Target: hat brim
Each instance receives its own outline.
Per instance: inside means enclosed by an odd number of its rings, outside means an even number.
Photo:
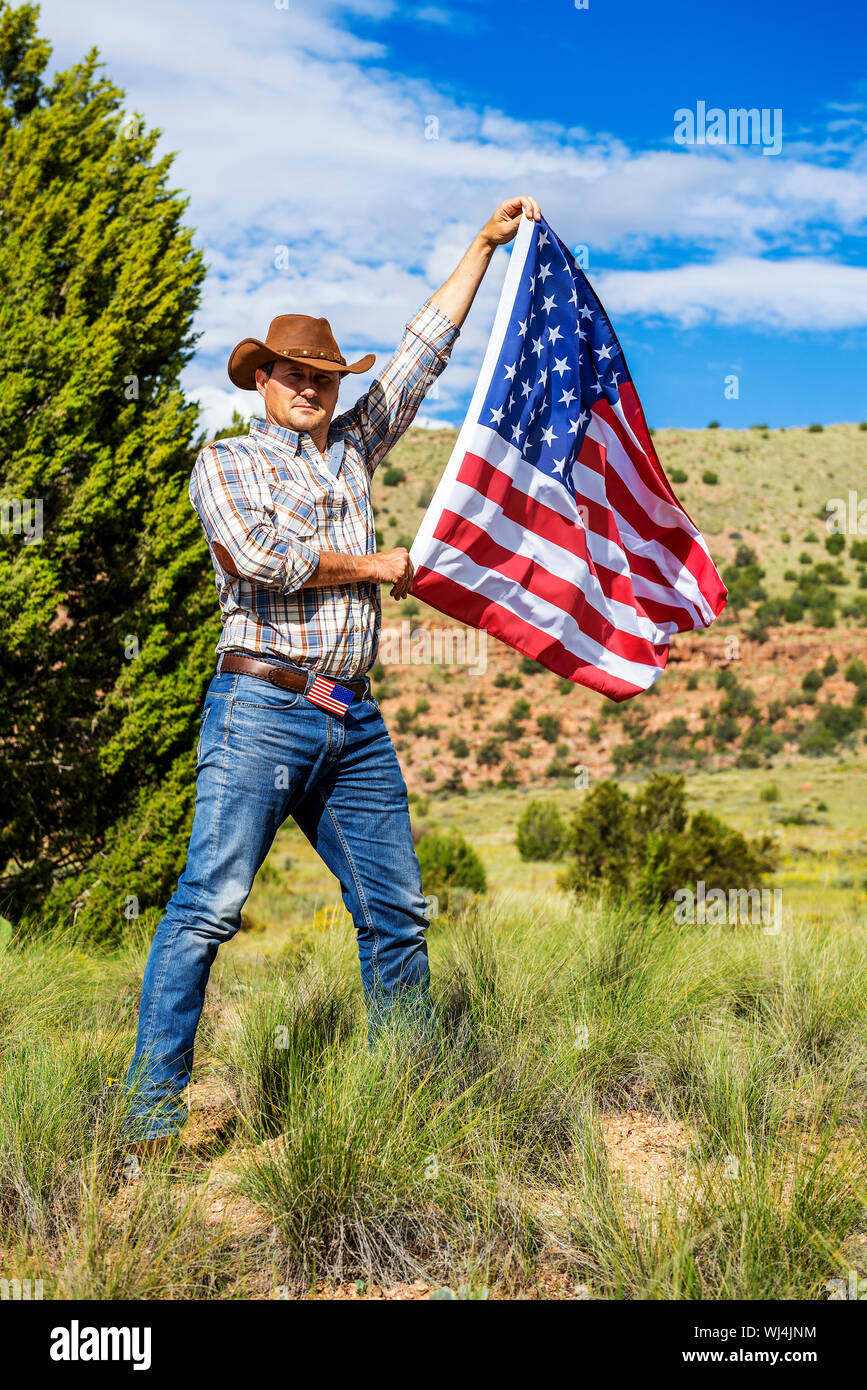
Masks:
[[[228,361],[228,374],[231,381],[241,389],[252,390],[256,387],[255,377],[256,369],[276,360],[286,360],[296,364],[339,374],[358,374],[368,371],[375,361],[375,354],[369,353],[353,364],[340,365],[329,359],[308,357],[294,357],[290,353],[277,350],[254,338],[243,339],[233,350]]]

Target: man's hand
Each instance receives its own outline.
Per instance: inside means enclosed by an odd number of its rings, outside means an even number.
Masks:
[[[513,241],[523,216],[538,221],[541,217],[540,205],[532,197],[521,195],[506,201],[499,206],[483,229],[476,236],[458,266],[449,278],[431,298],[430,302],[441,310],[458,327],[462,326],[484,274],[496,247]]]
[[[390,582],[393,586],[391,593],[393,598],[400,600],[406,597],[411,586],[414,574],[414,568],[406,548],[399,547],[392,550],[380,552],[371,557],[375,566],[374,578],[376,582],[385,584]]]
[[[541,210],[535,199],[525,195],[521,195],[504,202],[498,207],[480,234],[483,240],[492,247],[507,244],[513,240],[520,224],[522,214],[529,219],[539,221],[541,217]]]

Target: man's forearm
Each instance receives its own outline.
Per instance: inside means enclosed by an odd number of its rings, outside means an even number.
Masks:
[[[324,551],[319,554],[318,565],[301,589],[332,586],[357,582],[377,582],[376,564],[377,554],[356,555]]]
[[[413,577],[413,568],[407,549],[399,547],[392,550],[361,555],[357,555],[325,551],[320,552],[317,567],[300,589],[347,585],[360,582],[392,584],[391,595],[398,600],[405,598],[409,591]]]
[[[444,313],[458,328],[462,326],[496,247],[510,242],[516,234],[522,215],[538,221],[542,215],[536,200],[524,194],[503,202],[475,238],[450,277],[431,298],[430,302]]]
[[[431,298],[430,302],[444,313],[458,328],[463,325],[495,248],[480,232],[475,238],[450,277]]]

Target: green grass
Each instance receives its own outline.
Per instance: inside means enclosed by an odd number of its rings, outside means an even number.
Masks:
[[[817,923],[794,917],[776,938],[748,928],[676,927],[668,913],[647,918],[626,907],[538,891],[532,901],[514,894],[431,924],[430,935],[437,1022],[429,1035],[408,1019],[369,1052],[352,935],[339,920],[304,931],[244,933],[220,955],[208,992],[194,1079],[221,1090],[218,1118],[130,1182],[116,1138],[122,1109],[117,1082],[134,1041],[130,986],[142,967],[146,942],[132,940],[123,953],[87,956],[64,944],[2,948],[0,1087],[0,1232],[4,1278],[42,1278],[47,1298],[299,1297],[324,1284],[392,1285],[418,1280],[461,1297],[571,1297],[580,1283],[596,1298],[825,1298],[827,1280],[848,1270],[865,1219],[864,1105],[867,1082],[867,927],[862,919]],[[611,1145],[609,1122],[623,1113],[674,1137],[658,1186],[647,1191]],[[201,1172],[189,1164],[193,1147],[206,1159]],[[217,1181],[224,1206],[214,1212],[212,1181]]]

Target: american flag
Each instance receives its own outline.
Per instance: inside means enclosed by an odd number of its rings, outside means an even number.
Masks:
[[[448,615],[487,632],[564,677],[621,702],[649,688],[664,672],[671,633],[710,625],[723,609],[727,593],[701,534],[677,500],[661,466],[619,344],[606,313],[575,260],[547,222],[521,220],[477,388],[448,465],[413,544],[413,594]]]
[[[306,697],[310,702],[323,708],[330,713],[343,717],[349,705],[354,698],[354,692],[322,676],[317,675],[306,692]]]

